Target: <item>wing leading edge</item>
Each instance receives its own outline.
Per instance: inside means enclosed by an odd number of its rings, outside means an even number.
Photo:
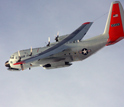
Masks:
[[[87,22],[83,24],[77,29],[73,32],[67,37],[55,45],[44,51],[40,53],[25,60],[15,63],[14,65],[24,64],[27,63],[31,63],[40,59],[46,58],[54,54],[61,52],[66,49],[68,49],[68,48],[65,44],[65,43],[72,42],[79,40],[81,40],[85,35],[89,29],[93,22]]]

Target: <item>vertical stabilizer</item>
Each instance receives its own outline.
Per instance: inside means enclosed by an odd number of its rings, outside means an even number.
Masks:
[[[104,32],[104,35],[107,35],[109,37],[106,45],[110,45],[115,43],[123,39],[124,37],[124,13],[123,8],[120,2],[118,1],[114,1],[116,2],[112,2],[109,12],[108,18],[107,21]]]

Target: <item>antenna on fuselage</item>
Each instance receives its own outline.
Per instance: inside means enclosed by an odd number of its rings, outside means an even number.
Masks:
[[[104,16],[108,14],[108,12],[107,12],[102,15],[93,20],[93,22],[94,22],[100,19]]]

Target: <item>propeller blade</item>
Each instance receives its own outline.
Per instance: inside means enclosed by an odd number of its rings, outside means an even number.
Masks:
[[[59,30],[57,33],[57,36],[59,36]]]
[[[31,46],[30,55],[28,56],[32,56],[32,48]]]
[[[48,37],[48,42],[50,42],[50,37]]]
[[[18,51],[19,60],[17,61],[20,62],[21,60],[21,58],[20,51]]]
[[[50,46],[50,37],[48,37],[48,42],[47,46]]]
[[[59,40],[59,32],[58,30],[57,35],[55,38],[56,42],[60,41]]]
[[[21,54],[20,56],[20,51],[18,51],[18,55],[20,58]]]
[[[20,64],[21,69],[23,72],[24,69],[23,64]]]
[[[31,48],[31,54],[32,52],[32,46]]]
[[[20,51],[18,51],[19,60],[17,61],[20,62],[21,60],[21,58]],[[21,70],[24,70],[23,64],[20,64]],[[16,65],[16,64],[15,63],[15,65]]]

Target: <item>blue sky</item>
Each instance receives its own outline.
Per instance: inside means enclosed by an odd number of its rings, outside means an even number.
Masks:
[[[92,21],[94,22],[92,26],[87,34],[84,39],[86,39],[103,33],[107,18],[107,14],[106,14],[109,10],[112,0],[95,0],[91,1],[85,0],[60,0],[62,1],[54,0],[49,1],[41,0],[0,0],[0,37],[0,53],[1,57],[0,64],[0,107],[64,107],[123,107],[124,105],[123,101],[124,97],[124,85],[123,87],[124,79],[124,50],[123,48],[124,44],[124,40],[114,45],[106,47],[87,59],[83,61],[78,62],[74,62],[72,66],[67,68],[56,69],[50,70],[44,70],[42,67],[34,68],[31,70],[27,70],[19,72],[11,72],[6,69],[4,65],[5,61],[9,59],[10,55],[19,50],[28,49],[32,46],[33,47],[41,47],[46,45],[45,42],[47,42],[47,38],[51,36],[51,42],[55,41],[54,40],[54,35],[59,31],[61,35],[67,34],[72,32],[83,23],[88,21]],[[124,1],[120,0],[120,1],[124,8]],[[103,16],[100,18],[98,17]]]

